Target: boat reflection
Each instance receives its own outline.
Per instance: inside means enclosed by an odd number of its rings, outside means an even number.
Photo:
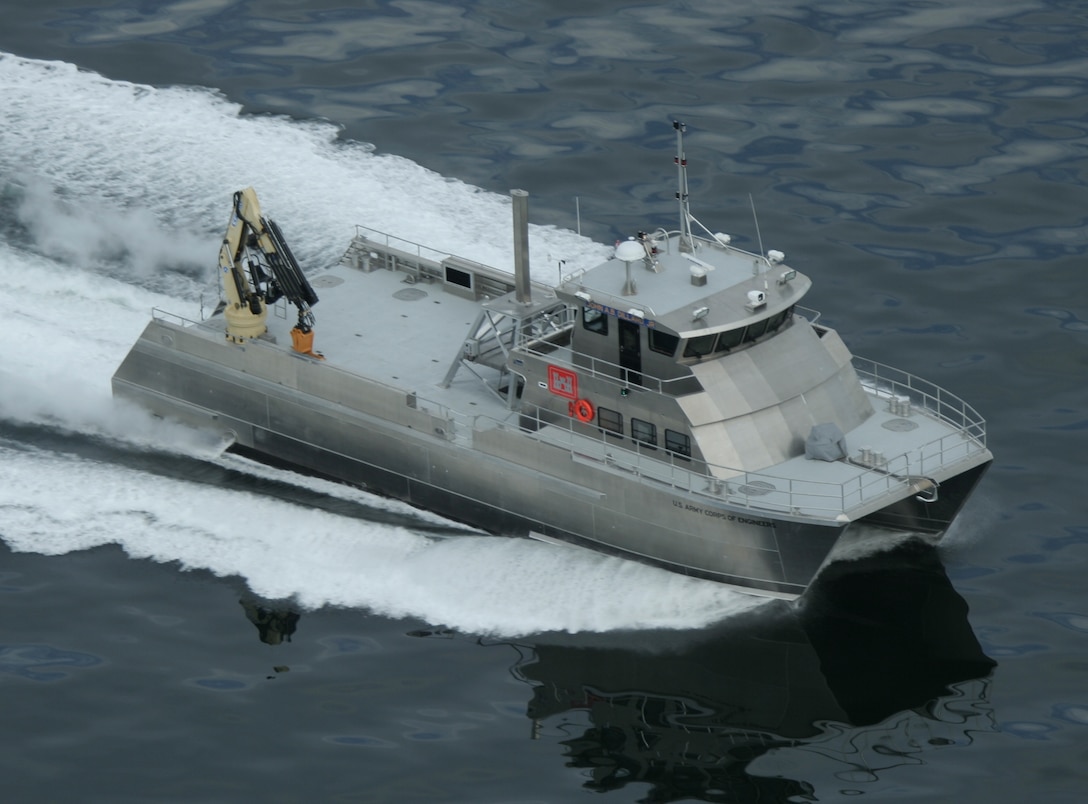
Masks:
[[[535,736],[557,736],[571,766],[589,770],[587,788],[601,792],[636,783],[652,787],[644,800],[781,801],[810,796],[828,773],[839,789],[874,779],[882,768],[921,762],[920,754],[935,747],[967,743],[972,732],[992,729],[986,694],[994,661],[985,656],[967,621],[967,604],[953,589],[933,547],[911,542],[892,551],[828,567],[798,606],[774,603],[710,630],[684,635],[639,633],[604,644],[601,637],[542,637],[513,672],[535,688],[528,709]]]
[[[300,614],[292,609],[286,608],[273,608],[262,604],[252,599],[243,598],[239,602],[245,612],[247,619],[257,628],[260,641],[270,645],[278,645],[285,641],[290,642],[300,618]]]

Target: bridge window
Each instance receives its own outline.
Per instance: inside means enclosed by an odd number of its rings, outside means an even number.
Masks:
[[[710,334],[690,339],[687,341],[684,352],[684,357],[701,357],[710,353],[713,350],[717,334]]]
[[[649,329],[649,345],[651,350],[672,357],[675,353],[679,340],[679,336],[675,334],[662,330],[654,329]]]
[[[604,335],[608,335],[608,316],[599,310],[587,306],[582,309],[582,321],[584,329],[593,332]]]
[[[768,332],[772,332],[780,328],[786,321],[790,319],[795,309],[792,307],[782,311],[769,319]]]
[[[720,352],[727,351],[741,344],[744,340],[746,330],[745,326],[740,328],[720,333],[715,351]]]
[[[745,342],[752,341],[762,336],[767,332],[769,319],[763,319],[749,325],[745,333]]]
[[[715,334],[702,335],[686,341],[683,356],[687,358],[700,358],[712,352],[716,353],[727,352],[733,349],[750,343],[765,335],[775,332],[791,320],[795,308],[791,307],[767,318],[756,321],[745,327],[740,327]]]

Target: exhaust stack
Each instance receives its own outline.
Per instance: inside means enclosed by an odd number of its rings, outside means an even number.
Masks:
[[[512,198],[513,218],[513,227],[515,286],[516,299],[518,303],[527,304],[531,302],[531,285],[529,259],[528,232],[528,191],[513,188],[510,192]]]

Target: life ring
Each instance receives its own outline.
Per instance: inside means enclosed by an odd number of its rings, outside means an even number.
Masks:
[[[595,413],[594,407],[590,401],[586,399],[579,399],[574,404],[574,415],[576,419],[583,423],[588,423],[593,421]]]

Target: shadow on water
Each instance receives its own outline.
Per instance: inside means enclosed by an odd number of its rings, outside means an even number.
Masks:
[[[811,784],[788,771],[757,775],[750,766],[777,751],[799,748],[857,770],[857,743],[871,745],[875,754],[867,769],[919,762],[918,754],[936,746],[969,743],[971,731],[991,729],[986,680],[996,663],[984,654],[967,620],[967,604],[953,589],[933,547],[909,542],[893,551],[829,567],[799,605],[773,603],[707,631],[672,637],[662,633],[664,647],[646,633],[606,640],[544,637],[522,648],[525,658],[514,666],[515,675],[534,687],[527,713],[534,737],[557,736],[570,766],[591,770],[589,789],[606,792],[635,782],[652,786],[646,801],[671,801],[690,797],[713,801],[780,801],[812,794]],[[915,737],[920,729],[929,736],[920,746]],[[904,750],[914,756],[894,760]]]
[[[972,743],[974,733],[994,730],[987,692],[995,661],[985,655],[969,624],[967,604],[951,585],[934,547],[910,540],[895,549],[828,566],[800,603],[773,601],[704,630],[542,635],[519,641],[478,640],[482,647],[512,649],[519,655],[510,672],[529,687],[526,738],[557,742],[568,766],[586,771],[588,789],[604,793],[634,784],[649,786],[643,801],[697,800],[731,802],[804,800],[812,798],[821,778],[830,776],[858,787],[895,767],[924,764],[926,752]],[[289,639],[300,621],[293,608],[243,599],[242,603],[262,642],[275,645]],[[458,640],[460,635],[444,627],[408,631],[408,636]]]

